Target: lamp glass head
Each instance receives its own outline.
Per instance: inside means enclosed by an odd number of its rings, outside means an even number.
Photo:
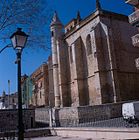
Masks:
[[[23,32],[21,28],[18,28],[16,32],[12,34],[12,36],[10,38],[12,42],[14,49],[18,50],[22,50],[24,48],[27,41],[28,35],[27,34]]]

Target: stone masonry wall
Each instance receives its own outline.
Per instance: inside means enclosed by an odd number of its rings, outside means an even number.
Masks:
[[[40,122],[49,123],[49,108],[36,108],[35,111],[35,121]]]
[[[122,103],[113,103],[100,105],[90,106],[75,107],[67,108],[63,108],[59,109],[59,122],[60,126],[74,125],[73,123],[79,124],[80,123],[84,123],[93,121],[97,121],[110,119],[120,117],[122,116],[122,104],[125,102],[120,102]]]
[[[119,103],[113,103],[100,105],[90,106],[71,107],[56,108],[51,110],[51,113],[53,126],[70,126],[68,125],[74,126],[74,124],[84,123],[93,121],[97,121],[110,119],[120,117],[122,116],[122,104],[126,102],[121,102]],[[48,124],[50,117],[49,118],[49,113],[50,113],[48,108],[40,108],[35,110],[36,121],[40,121],[45,123],[47,122]]]
[[[122,103],[116,103],[114,104],[106,104],[102,105],[90,106],[78,107],[78,115],[79,119],[91,119],[95,121],[99,120],[103,120],[115,118],[123,116],[122,115]]]
[[[18,114],[17,109],[9,109],[7,110],[0,110],[0,131],[6,131],[13,130],[17,130],[18,124]],[[27,110],[23,110],[23,116],[24,128],[27,129],[35,127],[35,111],[32,109],[25,109]]]

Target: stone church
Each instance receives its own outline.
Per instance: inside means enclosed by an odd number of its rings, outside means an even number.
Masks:
[[[119,14],[107,11],[102,9],[99,1],[97,0],[96,3],[96,10],[87,17],[82,20],[79,12],[77,13],[77,17],[73,19],[67,24],[64,27],[55,11],[55,13],[51,25],[51,37],[52,57],[48,60],[49,74],[49,87],[50,97],[54,96],[53,100],[55,107],[74,107],[90,105],[98,105],[108,103],[114,103],[122,101],[133,100],[139,99],[139,72],[135,65],[135,59],[139,57],[139,48],[133,47],[131,39],[132,36],[137,33],[136,28],[131,26],[128,22],[128,17],[124,15]]]

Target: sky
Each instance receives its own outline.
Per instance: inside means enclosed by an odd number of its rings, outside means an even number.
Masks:
[[[77,10],[78,11],[80,11],[81,17],[84,18],[90,14],[95,10],[95,0],[48,0],[48,3],[52,10],[57,12],[62,23],[64,24],[68,23],[71,19],[76,17]],[[0,55],[0,96],[4,90],[7,94],[8,92],[8,80],[10,80],[10,93],[13,93],[17,91],[17,67],[16,63],[15,65],[16,55],[13,49],[11,48],[6,48]],[[29,49],[25,49],[23,52],[22,57],[22,75],[25,74],[29,75],[35,71],[41,64],[47,61],[48,57],[51,53],[51,51],[46,51],[41,49],[33,50]],[[129,15],[131,12],[132,14],[133,7],[127,4],[125,4],[125,0],[100,0],[102,8],[106,10],[111,11],[122,14]],[[0,47],[1,49],[3,45],[7,45],[0,42]]]

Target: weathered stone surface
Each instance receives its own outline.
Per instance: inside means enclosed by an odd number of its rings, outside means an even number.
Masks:
[[[49,108],[36,108],[35,111],[35,121],[40,122],[50,123],[49,122]]]
[[[89,106],[72,107],[68,107],[60,108],[56,109],[56,108],[49,111],[49,108],[36,109],[35,111],[36,121],[41,121],[45,123],[49,123],[50,116],[51,114],[52,118],[53,126],[72,126],[77,125],[80,123],[92,122],[95,121],[106,120],[114,118],[121,117],[122,115],[122,106],[123,102],[119,103],[114,103],[101,105]],[[75,123],[77,124],[74,124]]]
[[[76,24],[76,19],[65,26],[66,32],[63,36],[63,29],[61,25],[56,25],[51,26],[51,31],[55,34],[52,37],[52,57],[53,55],[52,64],[55,65],[55,63],[57,67],[53,67],[53,80],[54,86],[55,102],[57,98],[57,93],[59,97],[58,100],[59,106],[63,107],[67,107],[71,106],[75,107],[89,105],[99,105],[107,103],[115,103],[121,101],[139,99],[139,86],[136,84],[139,83],[139,71],[136,69],[135,60],[139,55],[139,49],[132,46],[131,37],[138,31],[129,24],[126,16],[121,15],[106,11],[96,11],[83,20],[82,20]]]
[[[31,78],[33,82],[32,96],[30,100],[30,105],[35,106],[48,106],[49,104],[49,82],[48,71],[48,67],[47,63],[45,63],[43,64],[31,74]]]
[[[13,130],[17,130],[18,126],[18,116],[17,112],[18,113],[16,109],[7,109],[5,110],[0,110],[0,131],[6,131]],[[23,118],[24,128],[27,129],[35,127],[35,110],[31,109],[25,109],[27,110],[23,110]]]

